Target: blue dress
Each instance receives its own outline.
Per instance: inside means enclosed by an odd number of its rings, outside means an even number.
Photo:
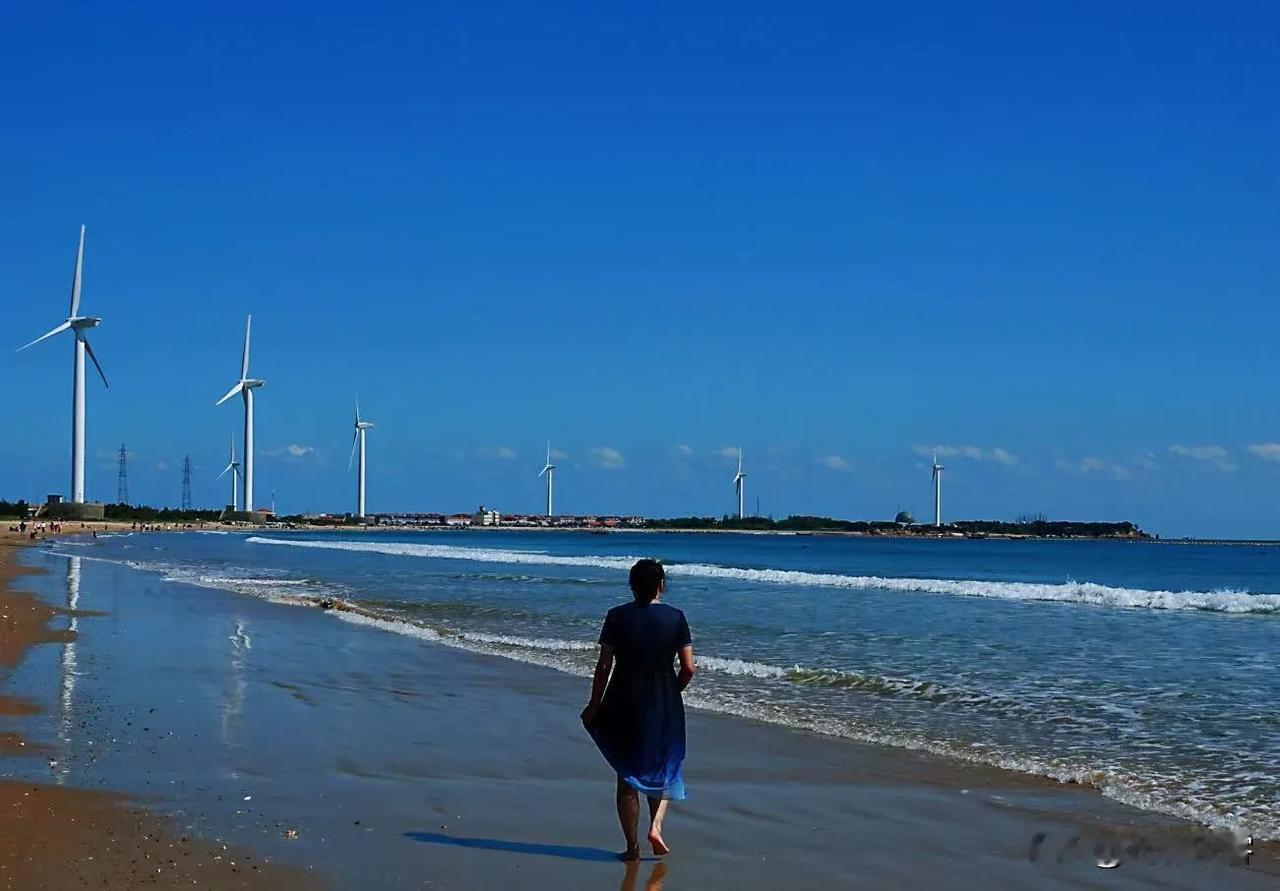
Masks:
[[[598,642],[614,650],[614,666],[594,722],[587,729],[608,763],[624,781],[648,797],[674,799],[686,797],[681,769],[685,754],[685,717],[674,661],[679,650],[691,644],[690,628],[682,611],[660,602],[645,604],[634,601],[611,609],[607,614]]]

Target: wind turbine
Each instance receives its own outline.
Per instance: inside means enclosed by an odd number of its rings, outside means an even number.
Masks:
[[[553,479],[555,466],[551,461],[551,448],[548,440],[547,447],[547,454],[545,466],[539,473],[539,477],[545,475],[547,483],[546,508],[546,516],[549,518],[553,517]]]
[[[349,461],[349,472],[358,446],[359,454],[359,460],[357,494],[357,509],[356,516],[359,520],[365,517],[366,492],[366,432],[375,424],[360,419],[358,402],[357,396],[355,412],[354,434],[352,452]]]
[[[743,520],[745,516],[744,503],[744,494],[746,474],[743,470],[743,452],[740,446],[738,450],[738,466],[737,473],[734,478],[734,482],[738,504],[738,518]]]
[[[933,456],[932,471],[932,478],[934,493],[934,526],[939,527],[942,525],[941,520],[941,486],[942,472],[945,468],[937,462],[936,451]]]
[[[81,225],[71,292],[70,313],[66,320],[42,336],[20,348],[19,351],[70,329],[75,337],[74,348],[73,406],[72,417],[72,468],[71,501],[75,503],[84,503],[85,410],[85,356],[87,352],[102,379],[105,386],[109,386],[102,368],[87,339],[86,330],[97,327],[102,319],[79,315],[85,228]]]
[[[229,463],[224,470],[219,475],[218,479],[230,472],[232,473],[231,482],[231,508],[234,513],[238,510],[237,489],[237,482],[240,475],[240,463],[237,459],[234,447],[234,435],[232,435],[230,445],[230,459]]]
[[[244,406],[243,486],[244,496],[244,507],[246,511],[253,511],[253,482],[254,438],[253,391],[265,384],[264,380],[249,378],[251,314],[247,317],[240,380],[214,405],[220,405],[238,393],[242,395]]]

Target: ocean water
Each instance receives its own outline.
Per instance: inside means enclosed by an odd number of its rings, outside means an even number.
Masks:
[[[599,626],[606,608],[627,599],[626,570],[638,556],[658,556],[669,568],[668,600],[689,616],[701,670],[687,698],[694,706],[850,739],[913,749],[1094,786],[1105,795],[1136,806],[1270,839],[1280,839],[1280,547],[1116,542],[923,541],[799,536],[473,532],[417,533],[126,534],[52,545],[67,554],[122,563],[169,579],[310,608],[320,598],[339,598],[361,607],[332,617],[439,644],[585,675],[592,669]]]

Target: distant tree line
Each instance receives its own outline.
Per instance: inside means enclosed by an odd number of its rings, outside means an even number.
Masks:
[[[1145,538],[1150,537],[1132,522],[1095,522],[1049,521],[1041,517],[1021,519],[1017,521],[959,521],[939,527],[922,524],[904,524],[887,521],[855,521],[813,516],[792,516],[779,520],[768,517],[690,517],[646,519],[645,527],[654,529],[699,530],[818,532],[848,532],[868,534],[905,534],[928,535],[940,533],[958,533],[977,536],[990,535],[1014,535],[1040,537]]]
[[[161,508],[139,505],[116,504],[104,504],[104,516],[107,520],[131,522],[154,523],[184,523],[217,521],[222,512],[219,510],[193,510],[185,511],[166,507]],[[12,502],[0,498],[0,517],[19,519],[25,517],[29,509],[29,504],[22,499]]]
[[[24,500],[20,499],[15,502],[0,499],[0,517],[13,518],[21,519],[26,515],[28,508],[28,503]]]
[[[130,505],[117,503],[104,505],[104,515],[106,520],[149,523],[187,523],[216,521],[222,514],[222,510],[180,510],[167,507],[157,508],[141,505]]]

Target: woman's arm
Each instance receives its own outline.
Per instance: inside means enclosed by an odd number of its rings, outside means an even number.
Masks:
[[[613,648],[606,644],[602,644],[593,677],[591,696],[589,702],[582,712],[580,717],[584,725],[591,725],[594,720],[606,688],[613,661]]]
[[[683,692],[691,682],[696,671],[693,650],[691,645],[686,645],[678,651],[680,666],[677,682],[678,692]]]

